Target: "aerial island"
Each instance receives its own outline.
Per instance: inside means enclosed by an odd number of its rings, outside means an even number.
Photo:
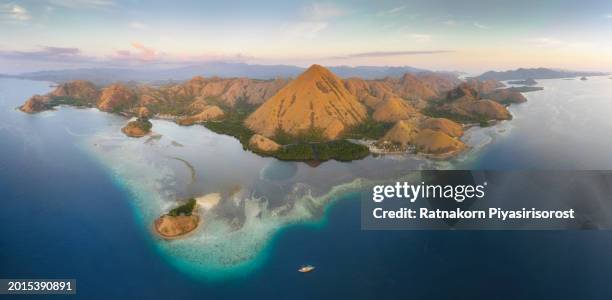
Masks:
[[[449,158],[467,149],[461,138],[467,126],[487,126],[496,122],[513,118],[506,106],[527,101],[521,93],[539,89],[534,87],[506,87],[497,80],[471,78],[463,81],[453,74],[430,72],[407,73],[402,76],[377,79],[350,78],[342,79],[323,66],[313,65],[294,79],[277,78],[269,80],[242,78],[195,77],[185,82],[154,85],[116,83],[101,87],[87,81],[75,80],[59,84],[55,90],[45,95],[34,95],[19,108],[24,112],[33,113],[51,109],[59,105],[69,105],[81,107],[95,107],[101,111],[123,115],[131,119],[122,130],[126,135],[137,138],[147,135],[152,129],[151,118],[171,120],[182,126],[202,125],[215,132],[232,136],[239,140],[244,148],[263,156],[272,156],[282,160],[307,161],[323,161],[330,160],[347,161],[364,158],[371,153],[409,152],[436,158]]]
[[[161,237],[165,239],[172,239],[180,237],[194,231],[198,226],[200,222],[200,218],[194,211],[197,205],[196,199],[192,198],[185,203],[169,211],[168,213],[161,216],[155,220],[154,225],[155,232]]]
[[[147,135],[152,127],[152,123],[148,119],[147,117],[139,116],[136,120],[128,122],[125,127],[122,128],[122,132],[128,136],[138,138]]]
[[[594,76],[604,76],[610,74],[603,72],[593,72],[575,71],[555,69],[545,68],[520,68],[515,70],[499,71],[489,71],[484,73],[477,77],[480,80],[498,80],[529,81],[529,79],[553,79],[570,78]]]

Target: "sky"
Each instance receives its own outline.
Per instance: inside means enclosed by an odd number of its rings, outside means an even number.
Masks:
[[[434,70],[477,72],[513,69],[521,67],[545,67],[578,70],[612,71],[612,0],[536,0],[492,0],[328,1],[244,1],[218,0],[214,1],[66,0],[36,0],[10,1],[0,0],[0,73],[16,73],[41,70],[88,67],[126,67],[159,68],[195,64],[208,61],[243,62],[253,64],[284,64],[306,66],[315,63],[326,65],[410,66]]]

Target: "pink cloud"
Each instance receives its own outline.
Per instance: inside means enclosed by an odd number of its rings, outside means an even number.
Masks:
[[[133,48],[139,50],[139,56],[141,60],[147,61],[154,60],[158,57],[158,53],[155,49],[150,47],[146,47],[141,43],[137,41],[133,41],[131,44]]]
[[[127,60],[140,61],[145,62],[149,62],[154,61],[160,59],[160,52],[153,48],[144,46],[143,44],[137,41],[133,41],[131,44],[132,50],[118,50],[110,56],[112,59]]]

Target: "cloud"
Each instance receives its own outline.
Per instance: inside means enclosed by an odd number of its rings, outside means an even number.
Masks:
[[[48,63],[53,63],[65,65],[68,64],[75,66],[101,67],[135,65],[184,65],[195,64],[209,61],[242,62],[255,57],[239,53],[235,54],[225,53],[216,53],[202,52],[197,54],[175,55],[168,54],[151,47],[146,46],[138,41],[133,41],[130,45],[130,49],[120,49],[109,55],[100,57],[84,55],[79,48],[71,47],[59,47],[43,46],[36,50],[28,51],[0,51],[0,60],[7,60],[14,63],[18,63],[28,61],[33,61],[37,64]]]
[[[426,50],[424,51],[381,51],[367,52],[355,53],[346,55],[330,57],[330,59],[340,59],[361,58],[386,57],[400,56],[417,55],[441,54],[446,53],[451,53],[455,51],[447,50]]]
[[[606,17],[604,18],[612,19],[612,14],[608,14],[604,16]]]
[[[14,21],[21,22],[30,20],[31,16],[27,10],[23,7],[19,5],[10,3],[8,4],[0,4],[0,20]]]
[[[49,4],[50,4],[67,8],[104,8],[113,7],[117,4],[112,0],[47,0]]]
[[[530,39],[526,40],[531,46],[539,48],[564,49],[568,50],[583,51],[590,49],[590,50],[598,48],[598,45],[591,42],[582,41],[578,40],[562,40],[554,38],[548,37],[543,37],[539,38]]]
[[[45,47],[36,50],[28,51],[0,51],[0,61],[6,61],[18,66],[26,66],[28,61],[38,66],[50,65],[56,67],[113,67],[140,66],[187,66],[211,61],[234,62],[242,62],[255,59],[254,57],[238,53],[217,53],[203,52],[195,54],[173,55],[165,53],[144,45],[137,41],[130,43],[131,48],[127,49],[120,49],[109,55],[100,57],[84,55],[79,48]]]
[[[380,16],[384,16],[395,15],[399,13],[407,8],[407,6],[403,5],[404,6],[400,6],[392,8],[387,10],[380,11],[375,15]]]
[[[422,43],[430,42],[432,38],[432,36],[427,34],[411,34],[410,37],[417,42]]]
[[[334,4],[328,3],[318,3],[316,2],[303,8],[302,12],[304,19],[309,20],[326,20],[343,16],[347,15],[349,13],[345,9],[338,6]]]
[[[30,51],[0,51],[0,57],[11,59],[27,60],[34,61],[44,61],[67,62],[85,62],[90,61],[94,58],[82,55],[80,49],[67,47],[55,47],[45,46],[38,50]]]
[[[158,57],[158,53],[154,48],[146,47],[142,44],[142,43],[135,41],[131,43],[132,47],[140,52],[140,55],[143,60],[152,60]]]
[[[553,47],[557,47],[562,44],[563,44],[563,42],[557,39],[549,37],[541,37],[539,38],[529,39],[528,42],[539,48]]]
[[[329,24],[326,22],[305,21],[303,22],[299,22],[291,24],[285,27],[285,31],[288,35],[299,38],[303,38],[312,39],[318,36],[321,31],[327,28]]]
[[[343,8],[331,3],[324,3],[316,2],[302,8],[302,13],[301,20],[286,24],[283,28],[284,32],[289,36],[297,38],[313,39],[317,37],[319,33],[329,27],[334,19],[348,14],[348,11]]]
[[[481,29],[489,29],[489,27],[478,22],[473,22],[473,25],[478,28]]]
[[[449,26],[454,26],[458,24],[457,22],[451,19],[444,21],[443,24]]]
[[[143,30],[148,28],[149,27],[145,24],[138,21],[133,21],[128,24],[130,28],[138,30]]]
[[[132,50],[119,50],[109,57],[112,59],[119,60],[134,60],[147,62],[148,61],[152,61],[160,59],[160,52],[153,48],[144,46],[143,44],[137,41],[133,41],[131,44]]]

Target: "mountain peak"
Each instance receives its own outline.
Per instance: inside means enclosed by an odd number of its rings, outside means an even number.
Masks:
[[[322,66],[317,64],[313,64],[306,70],[301,74],[299,75],[297,79],[304,80],[315,80],[323,78],[329,78],[336,81],[340,81],[340,78],[328,69]]]
[[[362,122],[367,117],[367,112],[364,106],[345,88],[341,79],[327,69],[319,65],[313,65],[284,87],[248,117],[245,123],[251,130],[268,137],[272,137],[280,131],[295,136],[308,133],[312,131],[320,132],[325,139],[336,139],[349,128]]]
[[[328,69],[318,64],[314,64],[310,66],[305,72],[312,71],[324,71],[331,72]]]
[[[189,80],[189,83],[200,83],[205,82],[206,79],[203,76],[197,75],[193,77]]]

